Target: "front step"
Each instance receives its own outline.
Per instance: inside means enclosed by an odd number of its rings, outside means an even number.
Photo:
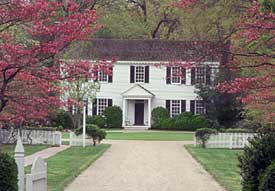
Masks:
[[[125,130],[136,130],[134,131],[141,130],[148,130],[149,128],[150,127],[142,126],[134,126],[130,127],[124,127]]]

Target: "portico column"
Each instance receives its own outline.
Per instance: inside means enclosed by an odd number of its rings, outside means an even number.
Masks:
[[[127,99],[123,98],[123,121],[122,126],[124,127],[127,125],[125,124],[126,118],[126,100]]]
[[[151,98],[149,98],[148,101],[148,126],[151,127]]]

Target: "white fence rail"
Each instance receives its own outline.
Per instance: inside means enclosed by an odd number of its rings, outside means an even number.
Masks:
[[[257,134],[251,133],[219,133],[216,135],[211,135],[209,140],[208,140],[206,144],[206,148],[222,148],[237,149],[241,149],[245,147],[245,146],[249,144],[249,139],[254,137]],[[199,144],[197,140],[195,138],[194,143],[195,146]]]
[[[70,132],[70,146],[82,146],[83,144],[83,136],[81,135],[77,136],[74,132]],[[86,146],[90,146],[93,145],[93,140],[91,139],[86,138],[85,140],[86,142]]]
[[[59,136],[61,136],[60,132],[41,130],[34,130],[22,129],[22,136],[21,134],[23,144],[46,144],[57,145],[58,140],[57,142],[56,140],[58,135]],[[14,144],[17,140],[18,134],[18,130],[8,129],[10,130],[4,129],[0,129],[0,132],[1,142],[5,144]],[[60,141],[61,141],[61,137],[60,137]]]

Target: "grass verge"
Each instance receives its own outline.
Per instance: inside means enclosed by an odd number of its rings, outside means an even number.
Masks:
[[[229,191],[241,191],[241,181],[240,170],[238,166],[239,162],[238,161],[238,157],[242,152],[241,150],[237,150],[215,149],[206,149],[190,146],[192,145],[186,145],[185,147],[189,152],[217,181]]]
[[[47,159],[48,173],[48,191],[59,191],[64,190],[64,188],[84,170],[87,168],[107,150],[111,146],[107,144],[102,144],[95,147],[88,147],[84,148],[80,147],[71,147],[61,152],[54,156]],[[26,173],[30,173],[31,165],[25,168]]]
[[[107,135],[106,139],[117,140],[137,140],[164,141],[189,141],[193,140],[193,137],[194,133],[192,132],[166,131],[156,132],[149,131],[147,132],[108,132],[107,130]]]
[[[25,155],[26,156],[27,156],[31,155],[37,152],[45,149],[50,147],[50,145],[24,145]],[[5,152],[11,155],[14,155],[15,146],[17,145],[2,145],[2,151],[0,152]]]

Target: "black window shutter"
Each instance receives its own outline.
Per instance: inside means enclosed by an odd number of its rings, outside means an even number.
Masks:
[[[196,81],[195,83],[195,68],[191,68],[191,85],[195,85]]]
[[[130,66],[130,83],[135,83],[135,66]]]
[[[166,72],[166,84],[171,84],[171,67],[167,67]]]
[[[108,107],[110,107],[114,104],[112,104],[112,99],[108,99]]]
[[[88,115],[88,104],[89,104],[87,100],[85,108],[86,115]]]
[[[190,111],[194,116],[195,112],[195,100],[191,100],[190,103]]]
[[[113,82],[113,67],[110,67],[110,71],[111,73],[112,74],[108,75],[108,82],[111,83]]]
[[[211,69],[208,65],[208,67],[206,67],[206,85],[211,85]]]
[[[97,71],[96,71],[92,72],[94,73],[94,82],[98,82],[98,76],[99,78],[98,73]]]
[[[93,113],[92,111],[93,115],[93,116],[97,115],[97,99],[94,99],[93,104]]]
[[[185,68],[181,68],[182,76],[181,80],[181,84],[186,84],[186,69]]]
[[[181,113],[186,112],[186,100],[181,100]]]
[[[149,66],[145,66],[145,83],[149,83]]]
[[[170,109],[170,104],[171,100],[166,100],[166,108],[168,111],[171,116]]]

